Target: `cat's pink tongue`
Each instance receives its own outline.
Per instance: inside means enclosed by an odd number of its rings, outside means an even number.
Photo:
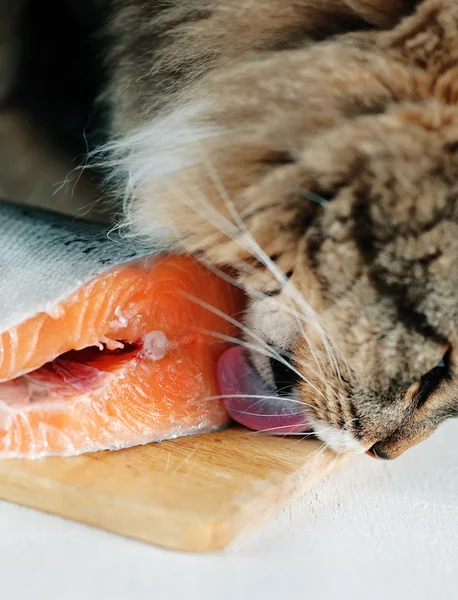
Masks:
[[[241,424],[253,430],[263,430],[270,433],[289,433],[310,431],[310,426],[306,421],[302,405],[297,401],[292,401],[287,398],[274,396],[272,391],[248,362],[245,351],[242,347],[233,347],[228,350],[220,357],[217,368],[217,376],[220,393],[225,396],[225,406],[232,419]]]

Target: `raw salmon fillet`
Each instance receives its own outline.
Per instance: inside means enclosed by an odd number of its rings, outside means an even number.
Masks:
[[[0,334],[0,457],[39,457],[51,455],[71,455],[105,449],[118,449],[179,436],[215,430],[225,426],[230,420],[222,402],[207,399],[218,394],[216,367],[218,359],[228,345],[220,338],[237,335],[234,326],[211,310],[208,305],[223,313],[234,316],[241,310],[241,297],[233,287],[192,258],[161,254],[138,258],[110,268],[85,282],[66,298],[8,328]]]

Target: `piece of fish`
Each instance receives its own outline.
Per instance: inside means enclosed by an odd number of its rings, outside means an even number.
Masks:
[[[216,366],[219,357],[228,346],[223,338],[236,335],[236,328],[219,314],[236,315],[242,308],[242,294],[191,257],[167,255],[164,245],[151,249],[123,240],[100,225],[1,202],[0,207],[0,457],[38,457],[50,455],[69,455],[104,449],[117,449],[173,437],[218,429],[230,422],[222,401],[208,399],[217,395]]]

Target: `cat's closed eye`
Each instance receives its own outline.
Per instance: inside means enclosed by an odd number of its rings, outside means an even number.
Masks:
[[[421,406],[428,398],[441,384],[444,381],[450,377],[450,350],[448,350],[436,366],[422,376],[420,380],[419,393],[417,406]]]
[[[422,381],[432,377],[445,377],[448,375],[450,368],[450,350],[447,351],[439,362],[429,371],[423,375],[421,379]]]

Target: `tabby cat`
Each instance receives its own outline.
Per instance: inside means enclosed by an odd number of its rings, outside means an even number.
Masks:
[[[238,369],[254,374],[248,389],[239,377],[239,395],[274,395],[273,410],[281,411],[289,402],[300,406],[298,423],[339,452],[364,452],[389,460],[430,435],[444,419],[458,415],[458,366],[454,349],[458,343],[458,3],[454,0],[101,0],[97,2],[34,0],[21,16],[24,24],[32,5],[52,6],[57,19],[63,12],[93,46],[91,52],[72,53],[81,66],[73,83],[67,86],[68,98],[86,86],[92,91],[84,96],[85,121],[90,123],[90,162],[103,170],[109,192],[124,206],[120,229],[149,241],[163,239],[177,251],[196,254],[214,269],[231,268],[250,299],[242,325],[244,348],[224,368],[236,382]],[[14,89],[27,89],[19,72]],[[79,124],[74,139],[82,138]]]

